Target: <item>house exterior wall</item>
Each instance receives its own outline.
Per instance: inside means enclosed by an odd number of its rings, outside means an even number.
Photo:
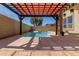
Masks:
[[[74,29],[76,33],[79,33],[79,10],[75,10],[74,15],[74,28],[76,29]]]
[[[63,15],[63,30],[65,30],[66,31],[67,29],[69,33],[79,33],[79,10],[74,10],[74,12],[72,13],[70,13],[70,10],[68,10],[62,14],[66,13],[64,14],[66,14],[66,16],[65,18]],[[72,28],[67,28],[69,27],[64,28],[64,19],[66,18],[67,22],[66,24],[68,27],[68,17],[71,16],[72,16]]]

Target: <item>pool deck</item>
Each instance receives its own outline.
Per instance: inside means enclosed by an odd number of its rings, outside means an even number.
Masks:
[[[68,36],[62,36],[64,37],[60,36],[46,37],[39,38],[37,37],[32,37],[34,38],[30,37],[16,36],[10,37],[5,39],[1,39],[0,42],[0,55],[5,56],[79,56],[79,35],[70,35]]]

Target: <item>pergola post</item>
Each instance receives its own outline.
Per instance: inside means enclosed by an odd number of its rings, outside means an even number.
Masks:
[[[23,17],[21,16],[19,17],[20,23],[20,30],[19,35],[22,35],[22,23]]]
[[[62,34],[63,29],[62,25],[63,27],[63,20],[62,15],[62,11],[60,11],[60,17],[59,15],[60,19],[60,34]]]
[[[58,33],[58,15],[56,15],[56,36]]]

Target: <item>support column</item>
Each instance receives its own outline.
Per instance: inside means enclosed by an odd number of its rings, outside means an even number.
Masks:
[[[62,23],[63,23],[61,18],[60,18],[60,34],[62,34],[62,31],[63,31],[62,26],[63,24]],[[60,16],[61,17],[61,16]]]
[[[60,14],[60,34],[62,34],[63,28],[63,20],[61,12]]]
[[[22,35],[22,23],[23,17],[19,17],[20,21],[20,30],[19,34]]]
[[[56,36],[58,33],[58,15],[56,15]]]

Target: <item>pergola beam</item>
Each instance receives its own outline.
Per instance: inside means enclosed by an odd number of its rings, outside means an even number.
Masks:
[[[7,8],[19,16],[20,14],[14,10],[6,4],[5,3],[1,3],[1,5],[5,6]]]
[[[55,17],[55,15],[22,15],[20,16],[29,17]]]
[[[23,14],[13,3],[9,3],[16,8],[21,14]]]

